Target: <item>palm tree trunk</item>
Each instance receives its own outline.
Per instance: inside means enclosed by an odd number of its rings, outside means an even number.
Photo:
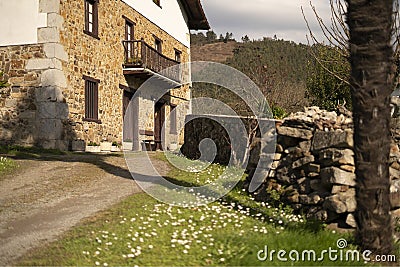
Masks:
[[[393,51],[391,43],[393,0],[347,0],[348,6],[347,22],[350,33],[350,61],[352,69],[351,74],[354,125],[355,129],[354,138],[356,165],[357,189],[357,205],[356,218],[358,226],[357,233],[358,240],[362,248],[371,250],[374,254],[389,253],[393,250],[392,239],[392,231],[390,212],[389,187],[390,183],[389,174],[390,130],[390,95],[393,89]]]

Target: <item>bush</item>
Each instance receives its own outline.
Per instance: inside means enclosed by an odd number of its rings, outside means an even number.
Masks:
[[[288,115],[285,109],[279,106],[273,106],[272,109],[272,111],[274,119],[282,119],[286,117]]]
[[[310,61],[308,65],[309,75],[308,74],[306,96],[308,97],[312,104],[331,111],[336,109],[339,103],[347,102],[346,108],[351,109],[351,96],[350,87],[347,81],[349,81],[350,65],[347,59],[342,55],[341,51],[336,48],[320,45],[315,45],[312,49],[318,60]]]

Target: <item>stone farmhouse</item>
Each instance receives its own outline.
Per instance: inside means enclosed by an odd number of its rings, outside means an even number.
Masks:
[[[190,60],[190,30],[208,30],[209,25],[199,0],[20,0],[16,1],[0,0],[0,69],[11,86],[0,90],[0,144],[36,145],[64,150],[81,147],[88,143],[117,142],[131,142],[134,150],[140,150],[146,142],[154,148],[161,148],[161,140],[164,149],[182,141],[179,129],[183,125],[185,116],[190,110],[190,86],[181,84],[182,77],[189,72],[183,69],[168,78],[161,70]],[[139,87],[148,79],[156,75],[162,86],[169,89],[163,97],[157,100],[143,97],[135,98],[133,108],[128,109],[128,104]],[[186,108],[170,114],[178,104]],[[129,127],[122,127],[125,114],[128,119]]]

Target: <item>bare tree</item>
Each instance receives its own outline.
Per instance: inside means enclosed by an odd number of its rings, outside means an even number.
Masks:
[[[330,19],[327,23],[319,14],[317,9],[310,0],[310,6],[321,30],[323,35],[322,40],[315,35],[305,14],[303,7],[301,7],[302,12],[307,28],[309,32],[309,36],[307,36],[308,44],[317,46],[329,46],[335,48],[339,55],[349,60],[350,55],[349,44],[350,34],[348,26],[346,22],[348,6],[348,0],[329,0],[330,12]],[[396,62],[400,62],[400,5],[398,0],[393,1],[391,44],[394,49],[394,57]],[[330,74],[344,82],[350,84],[348,76],[340,72],[331,71],[327,66],[326,62],[323,61],[316,52],[316,50],[310,50],[310,52],[318,63]],[[395,78],[395,88],[399,81]]]

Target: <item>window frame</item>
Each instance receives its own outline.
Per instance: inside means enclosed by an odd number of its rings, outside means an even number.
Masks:
[[[85,92],[85,112],[84,116],[83,121],[95,122],[101,124],[101,120],[99,120],[99,86],[100,80],[84,75],[83,76]]]
[[[97,39],[100,39],[98,35],[99,35],[99,25],[98,10],[99,0],[84,0],[84,33],[88,35]],[[90,22],[90,15],[89,6],[92,5],[92,22]],[[90,25],[92,25],[92,29],[90,31]]]
[[[176,61],[180,63],[181,63],[182,51],[178,50],[179,49],[174,49],[175,53],[175,61]]]
[[[153,34],[154,42],[154,48],[158,53],[162,54],[162,45],[163,43],[161,39],[154,35]]]
[[[125,41],[134,41],[135,39],[135,26],[136,26],[135,22],[134,22],[125,16],[124,15],[122,16],[125,21],[125,38],[124,36]],[[134,56],[134,43],[132,42],[127,44],[127,50],[128,48],[127,54],[128,52],[128,58]],[[131,32],[129,34],[129,28]]]

